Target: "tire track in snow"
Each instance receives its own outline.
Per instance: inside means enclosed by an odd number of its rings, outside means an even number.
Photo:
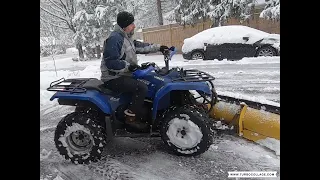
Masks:
[[[196,157],[185,157],[173,155],[166,151],[160,138],[149,139],[147,138],[139,138],[135,139],[129,138],[118,138],[109,143],[103,153],[104,158],[97,163],[88,165],[88,169],[74,165],[64,160],[58,153],[55,148],[53,140],[54,132],[47,132],[42,134],[40,140],[41,148],[45,148],[48,151],[52,151],[52,154],[47,161],[47,166],[60,167],[59,171],[79,177],[84,180],[96,177],[92,179],[111,179],[117,177],[121,174],[128,179],[153,179],[164,180],[169,178],[178,180],[181,179],[201,179],[205,180],[218,179],[227,179],[228,171],[232,171],[236,170],[241,171],[268,171],[277,171],[280,175],[280,159],[277,159],[273,153],[259,145],[246,141],[240,138],[227,135],[223,137],[219,144],[211,147],[207,152],[200,156]]]
[[[40,131],[49,131],[53,129],[63,117],[70,113],[74,110],[74,107],[70,107],[66,106],[67,107],[61,106],[54,106],[56,107],[52,107],[44,108],[44,109],[40,111]]]

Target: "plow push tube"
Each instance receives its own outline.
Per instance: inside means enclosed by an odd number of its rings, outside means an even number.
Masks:
[[[250,140],[256,141],[268,138],[272,138],[280,140],[280,107],[273,106],[240,99],[224,96],[217,96],[220,98],[213,108],[210,112],[210,116],[216,120],[220,120],[230,125],[234,125],[236,127],[238,135]]]

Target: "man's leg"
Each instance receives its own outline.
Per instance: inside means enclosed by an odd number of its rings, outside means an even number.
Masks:
[[[137,128],[143,128],[146,126],[136,121],[136,115],[140,116],[142,113],[140,110],[144,103],[144,100],[147,94],[148,89],[147,85],[137,80],[133,79],[132,78],[123,76],[116,79],[111,80],[105,83],[106,87],[112,91],[122,93],[127,92],[132,94],[132,102],[129,106],[125,113],[127,115],[126,122],[127,124],[131,124],[135,126],[140,126]]]

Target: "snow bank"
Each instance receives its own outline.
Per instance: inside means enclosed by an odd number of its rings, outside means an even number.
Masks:
[[[204,43],[212,44],[235,43],[252,44],[257,41],[267,37],[271,34],[256,29],[245,26],[237,25],[230,25],[228,26],[222,26],[208,29],[201,32],[191,37],[184,40],[184,43],[182,47],[182,52],[185,53],[192,51],[193,49],[204,48]],[[243,37],[249,37],[248,41],[243,40]]]
[[[50,101],[51,96],[55,93],[47,91],[46,90],[40,89],[40,111],[48,107],[52,107],[58,103],[55,101]]]
[[[257,143],[270,149],[274,151],[275,151],[276,155],[280,156],[280,141],[276,139],[272,138],[265,138],[267,139],[258,140]]]
[[[221,61],[215,60],[206,60],[208,61],[200,60],[186,60],[180,55],[174,55],[172,59],[169,63],[170,68],[175,67],[182,67],[189,66],[193,65],[197,66],[191,68],[196,68],[200,70],[204,70],[199,68],[202,64],[205,68],[209,68],[212,65],[221,65],[228,64],[237,65],[258,64],[280,64],[280,57],[276,56],[272,57],[246,57],[241,60],[237,61],[229,61],[225,59]],[[139,64],[147,62],[155,62],[157,65],[162,67],[165,66],[165,63],[162,55],[155,55],[151,56],[138,56],[139,62],[138,61]],[[224,69],[221,70],[224,71]]]
[[[78,53],[78,50],[75,48],[68,48],[67,47],[66,52],[67,54],[71,53],[69,54],[74,54]]]
[[[68,69],[73,68],[73,70],[82,70],[87,67],[91,65],[95,65],[99,66],[101,62],[100,60],[92,61],[80,61],[76,62],[72,61],[72,55],[69,54],[64,56],[67,56],[62,58],[55,57],[55,61],[56,67],[54,66],[54,62],[51,58],[44,61],[40,62],[40,71],[47,71],[45,70],[51,71],[55,71],[55,67],[58,70],[63,70],[63,69],[67,70]]]
[[[218,91],[217,89],[217,94],[227,96],[236,98],[241,99],[252,101],[264,104],[272,105],[273,106],[280,107],[280,103],[277,103],[273,101],[267,100],[265,97],[261,96],[253,96],[245,95],[238,93],[230,92]]]
[[[100,79],[100,67],[97,65],[89,65],[83,70],[76,71],[64,70],[57,71],[58,76],[57,77],[55,71],[44,71],[40,72],[40,110],[50,107],[54,106],[58,103],[54,100],[55,101],[50,101],[51,96],[55,93],[46,90],[50,85],[50,83],[54,81],[64,77],[65,79],[72,78],[96,78]]]
[[[44,71],[40,72],[40,89],[42,89],[44,90],[49,87],[49,86],[51,82],[59,79],[64,77],[65,79],[70,78],[98,78],[99,80],[101,72],[100,71],[100,67],[96,65],[89,65],[83,70],[73,71],[67,70],[63,70],[57,71],[58,76],[57,77],[55,71]]]

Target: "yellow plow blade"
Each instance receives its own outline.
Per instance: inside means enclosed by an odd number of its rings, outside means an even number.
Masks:
[[[211,118],[216,120],[220,120],[230,125],[234,125],[236,128],[239,135],[245,138],[253,141],[257,141],[261,139],[264,139],[268,137],[280,140],[280,114],[264,111],[266,110],[259,110],[251,108],[244,104],[239,105],[222,101],[218,101],[211,110],[210,114]]]

